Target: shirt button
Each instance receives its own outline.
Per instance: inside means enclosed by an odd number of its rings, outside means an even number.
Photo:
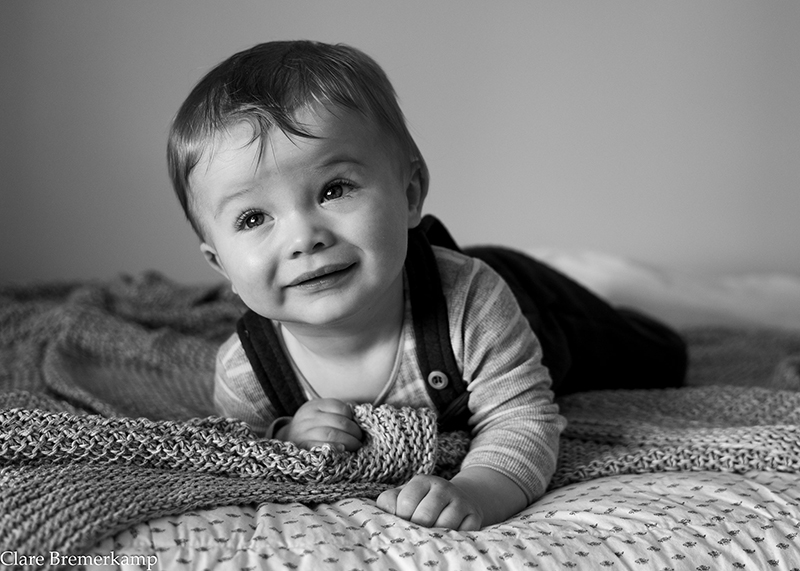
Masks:
[[[445,388],[449,383],[447,375],[439,371],[434,371],[429,374],[428,379],[428,384],[433,388],[437,390],[441,390]]]

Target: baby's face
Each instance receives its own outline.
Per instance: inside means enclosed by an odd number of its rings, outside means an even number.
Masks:
[[[402,270],[406,253],[408,228],[418,225],[424,194],[417,171],[401,163],[382,132],[359,114],[335,108],[335,115],[320,105],[312,111],[301,112],[298,118],[316,138],[293,137],[276,130],[270,134],[261,154],[258,142],[248,144],[254,132],[248,123],[240,123],[221,136],[211,152],[196,166],[190,177],[195,213],[206,236],[201,248],[212,266],[226,276],[244,303],[256,313],[283,323],[316,326],[357,325],[397,299],[402,289]]]

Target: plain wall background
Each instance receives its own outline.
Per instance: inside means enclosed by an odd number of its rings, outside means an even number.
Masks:
[[[426,210],[442,217],[460,242],[599,250],[670,268],[705,274],[763,271],[800,272],[800,2],[704,1],[445,1],[425,0],[383,1],[159,0],[3,0],[0,4],[0,126],[2,130],[0,208],[0,282],[108,277],[154,269],[184,283],[219,279],[205,263],[168,184],[164,154],[168,125],[181,102],[204,72],[230,54],[264,40],[305,38],[349,43],[371,54],[389,74],[433,177]]]

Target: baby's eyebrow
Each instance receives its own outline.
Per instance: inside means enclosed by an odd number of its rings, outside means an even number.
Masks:
[[[248,193],[252,190],[251,187],[243,187],[238,190],[234,192],[223,197],[218,204],[215,210],[214,215],[214,219],[220,218],[219,217],[228,203],[229,203],[235,200]]]
[[[351,164],[363,167],[367,165],[364,162],[355,157],[345,154],[337,154],[325,159],[319,166],[319,168],[328,168],[342,164]]]

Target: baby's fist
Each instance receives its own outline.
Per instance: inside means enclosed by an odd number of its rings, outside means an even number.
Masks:
[[[353,419],[352,409],[349,405],[336,399],[314,399],[303,404],[288,424],[281,428],[276,435],[277,439],[293,442],[299,446],[307,449],[324,444],[328,444],[339,450],[353,452],[361,447],[363,436],[362,431]]]
[[[483,517],[476,503],[471,500],[464,491],[450,481],[435,476],[425,475],[418,475],[403,486],[385,491],[377,498],[377,506],[387,512],[422,526],[429,527],[442,527],[462,531],[480,530]]]

